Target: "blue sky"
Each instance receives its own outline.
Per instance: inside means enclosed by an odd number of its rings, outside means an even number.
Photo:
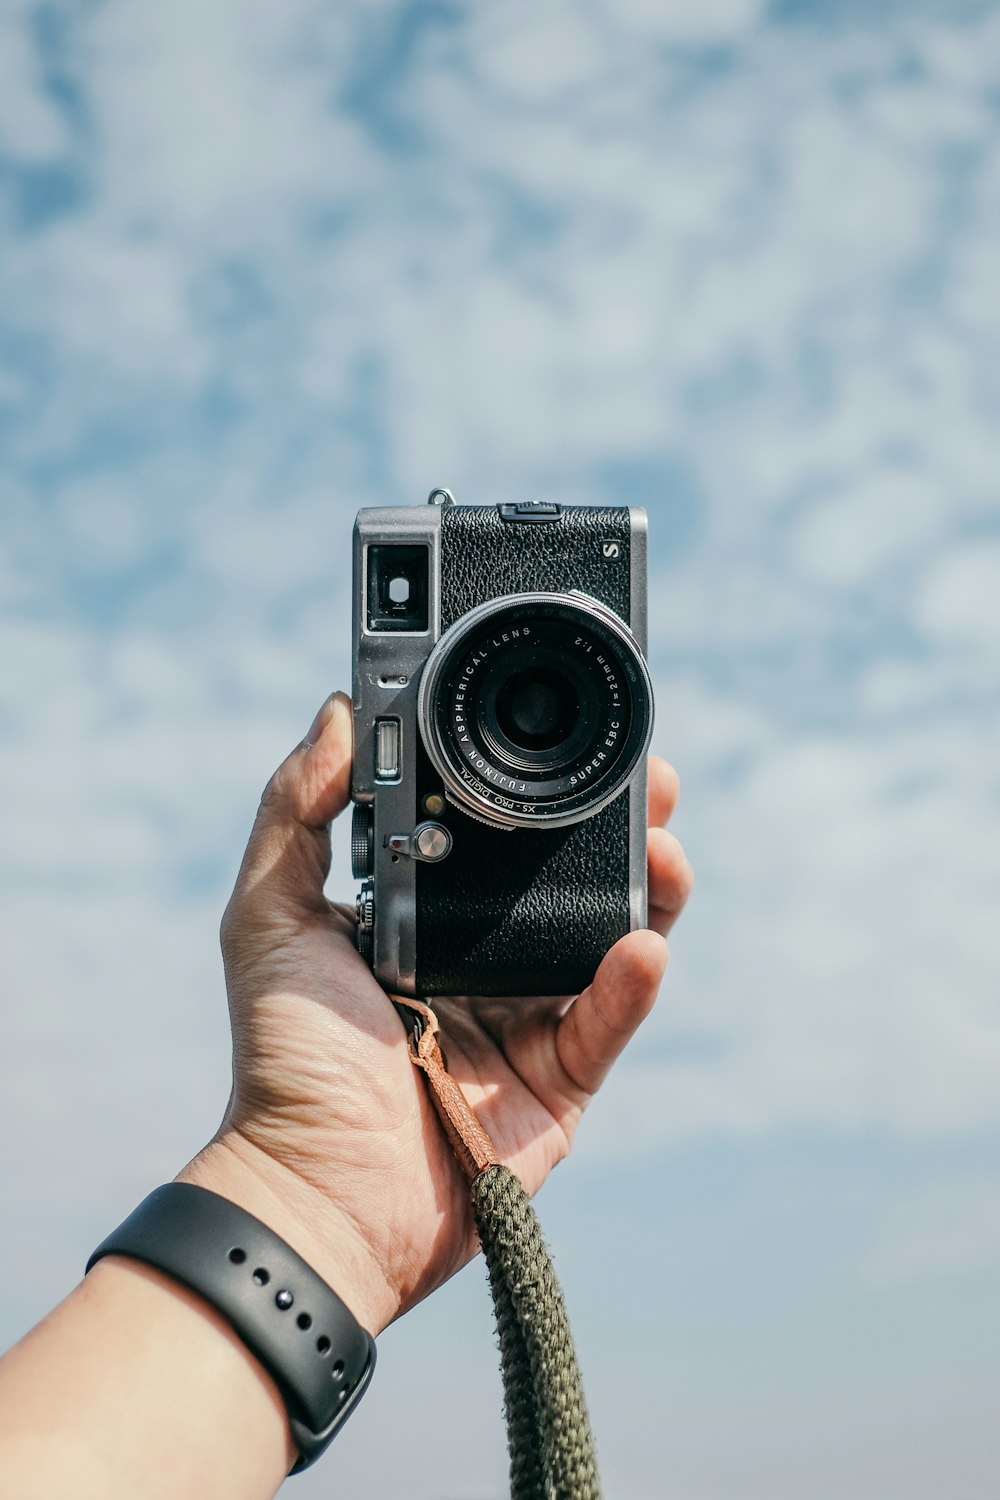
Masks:
[[[475,504],[525,497],[646,504],[652,526],[651,657],[659,699],[656,747],[677,763],[686,789],[678,825],[701,877],[658,1008],[539,1203],[574,1311],[610,1493],[628,1500],[785,1500],[985,1500],[995,1482],[994,1396],[1000,1360],[1000,1010],[997,960],[1000,628],[999,382],[1000,10],[995,4],[765,4],[755,0],[449,5],[6,3],[0,16],[0,602],[4,1048],[0,1049],[4,1197],[15,1229],[0,1305],[0,1332],[13,1339],[69,1286],[100,1234],[212,1133],[228,1096],[228,1037],[214,932],[261,786],[330,688],[349,682],[349,527],[360,504],[419,502],[438,483]],[[505,1467],[486,1287],[476,1267],[384,1339],[378,1382],[337,1448],[338,1480],[375,1498],[501,1495]],[[447,1464],[382,1437],[406,1401],[411,1420],[449,1428]],[[332,1482],[320,1471],[295,1482],[307,1494]]]

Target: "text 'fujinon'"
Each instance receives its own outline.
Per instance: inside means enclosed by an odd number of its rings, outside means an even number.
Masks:
[[[358,946],[385,988],[406,995],[478,994],[491,995],[570,994],[588,984],[605,952],[622,935],[646,924],[646,755],[652,728],[652,690],[644,657],[647,603],[647,518],[640,508],[573,506],[535,502],[466,507],[436,489],[425,506],[362,509],[354,531],[354,674],[353,869],[362,886],[358,901]]]

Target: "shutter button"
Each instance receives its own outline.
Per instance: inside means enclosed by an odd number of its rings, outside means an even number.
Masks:
[[[435,863],[444,859],[450,853],[453,843],[452,835],[444,825],[434,822],[425,822],[418,825],[410,834],[390,834],[386,843],[392,853],[416,859],[424,862]]]
[[[537,501],[523,501],[511,503],[500,504],[498,508],[501,519],[506,521],[549,522],[560,519],[562,512],[561,504]]]

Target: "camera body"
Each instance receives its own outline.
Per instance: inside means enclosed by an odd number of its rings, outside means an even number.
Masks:
[[[426,506],[362,509],[354,530],[354,729],[352,865],[362,885],[358,901],[358,946],[387,990],[409,996],[453,994],[517,995],[574,993],[589,983],[604,953],[623,934],[646,925],[646,753],[652,729],[652,693],[646,663],[646,514],[641,508],[581,507],[531,502],[493,506],[456,505],[447,491],[434,491]]]

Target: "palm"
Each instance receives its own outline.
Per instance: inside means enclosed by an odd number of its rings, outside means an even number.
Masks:
[[[352,922],[336,908],[285,930],[270,949],[268,964],[255,966],[253,985],[230,973],[238,1066],[229,1123],[270,1156],[307,1172],[316,1187],[336,1179],[339,1203],[360,1223],[374,1222],[375,1199],[392,1208],[378,1253],[388,1256],[392,1244],[404,1242],[426,1273],[406,1288],[407,1301],[418,1298],[465,1262],[476,1249],[466,1181],[431,1109],[421,1077],[412,1066],[401,1019],[355,949]],[[527,1081],[518,1068],[518,1053],[530,1054],[530,1034],[553,1030],[558,1001],[449,999],[436,1002],[449,1067],[500,1154],[533,1193],[566,1152],[584,1101],[570,1099],[543,1070]],[[519,1017],[528,1024],[518,1032],[509,1025]]]
[[[329,865],[328,822],[347,802],[350,755],[349,727],[333,710],[314,744],[300,747],[279,770],[268,789],[222,929],[234,1040],[234,1090],[225,1125],[364,1230],[374,1262],[384,1269],[395,1303],[388,1316],[414,1303],[471,1257],[476,1247],[467,1185],[410,1059],[404,1028],[394,1008],[355,948],[353,919],[345,908],[331,906],[321,893]],[[647,931],[623,939],[604,960],[592,986],[577,999],[448,999],[435,1001],[448,1067],[503,1159],[533,1193],[568,1150],[580,1114],[614,1058],[652,1003],[666,957],[662,939]],[[658,828],[650,838],[651,922],[664,931],[686,897],[690,877],[676,842]],[[664,770],[650,780],[661,818],[671,807],[676,788]]]

